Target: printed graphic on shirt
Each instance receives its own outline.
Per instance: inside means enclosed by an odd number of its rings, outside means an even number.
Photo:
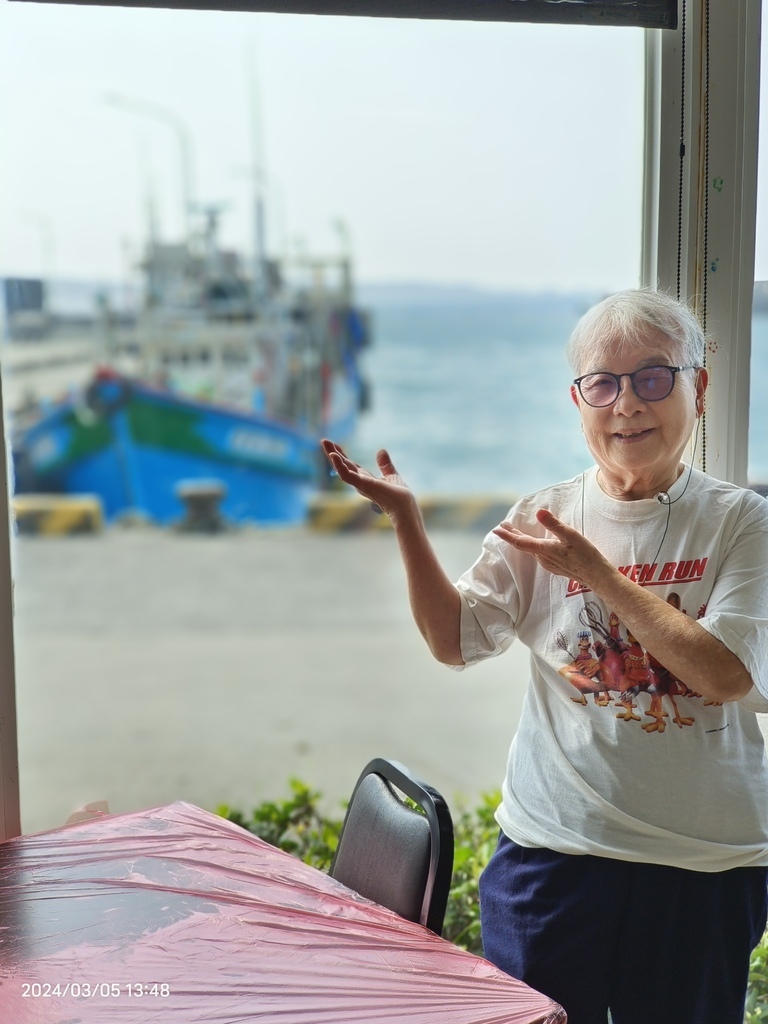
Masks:
[[[608,622],[604,621],[602,608],[596,601],[587,601],[578,614],[582,628],[570,639],[560,630],[554,635],[557,646],[567,654],[570,660],[557,671],[578,693],[570,699],[587,706],[590,694],[596,706],[620,708],[615,717],[626,722],[641,722],[645,733],[663,733],[668,723],[674,723],[680,729],[694,725],[695,719],[690,713],[696,705],[688,702],[692,699],[703,700],[703,706],[720,706],[721,702],[706,699],[679,680],[649,652],[645,650],[628,629],[624,628],[614,612],[608,612]],[[684,614],[679,593],[670,593],[666,601]],[[703,605],[698,609],[697,618],[703,617],[707,606]]]
[[[684,559],[677,561],[667,561],[659,567],[659,563],[649,563],[618,566],[618,571],[634,582],[638,583],[643,586],[666,585],[673,583],[688,583],[701,581],[709,558],[705,557],[700,559]],[[591,592],[576,580],[570,579],[567,586],[566,596],[570,597]]]

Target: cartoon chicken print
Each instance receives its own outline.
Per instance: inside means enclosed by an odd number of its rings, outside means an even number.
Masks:
[[[607,628],[600,607],[596,602],[586,602],[579,616],[585,628],[577,631],[575,655],[561,630],[555,636],[556,643],[569,657],[569,662],[558,669],[558,673],[579,693],[570,700],[586,707],[588,694],[593,694],[595,705],[604,707],[613,702],[618,711],[615,718],[629,722],[640,722],[646,734],[661,734],[671,722],[681,730],[694,725],[695,717],[682,713],[678,704],[680,698],[701,698],[701,696],[679,680],[650,652],[646,651],[629,629],[622,638],[619,618],[613,611],[609,612]],[[684,615],[679,594],[673,592],[666,600]],[[719,706],[717,702],[706,700],[704,706]],[[699,609],[699,618],[705,613],[703,607]]]

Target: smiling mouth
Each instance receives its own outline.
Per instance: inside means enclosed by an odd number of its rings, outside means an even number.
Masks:
[[[647,429],[640,430],[621,432],[615,432],[613,436],[623,440],[630,440],[644,436],[651,432],[651,428],[645,428]]]

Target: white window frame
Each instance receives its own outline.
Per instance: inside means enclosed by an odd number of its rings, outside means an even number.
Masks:
[[[646,151],[642,283],[678,294],[678,231],[680,227],[680,291],[702,317],[706,284],[707,365],[710,373],[703,438],[696,460],[713,476],[747,486],[752,301],[754,286],[760,63],[761,0],[687,0],[685,24],[685,147],[682,213],[679,217],[679,182],[681,130],[682,4],[677,32],[646,31]],[[709,6],[709,72],[708,133],[705,129],[707,73],[704,25]]]
[[[681,218],[679,208],[682,18],[678,30],[646,30],[646,105],[642,283],[676,293],[678,277],[678,228],[680,224],[680,292],[702,312],[703,287],[706,274],[706,321],[712,341],[707,359],[711,380],[706,409],[704,469],[716,477],[747,485],[749,378],[757,189],[757,160],[761,0],[686,0],[685,39],[685,168]],[[0,475],[6,493],[0,495],[0,840],[21,833],[16,716],[9,498],[5,432],[0,397]],[[703,132],[707,94],[707,64],[703,30],[707,6],[710,18],[708,72],[709,132]]]

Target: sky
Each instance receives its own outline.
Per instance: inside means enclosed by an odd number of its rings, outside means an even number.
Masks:
[[[636,29],[466,23],[85,7],[0,1],[0,273],[132,281],[152,219],[164,240],[179,240],[184,230],[184,165],[195,203],[220,206],[221,241],[245,249],[252,249],[255,182],[262,180],[267,210],[267,244],[273,255],[302,251],[317,255],[351,249],[360,281],[458,284],[505,290],[609,290],[638,284],[639,267],[642,137],[643,31]]]

